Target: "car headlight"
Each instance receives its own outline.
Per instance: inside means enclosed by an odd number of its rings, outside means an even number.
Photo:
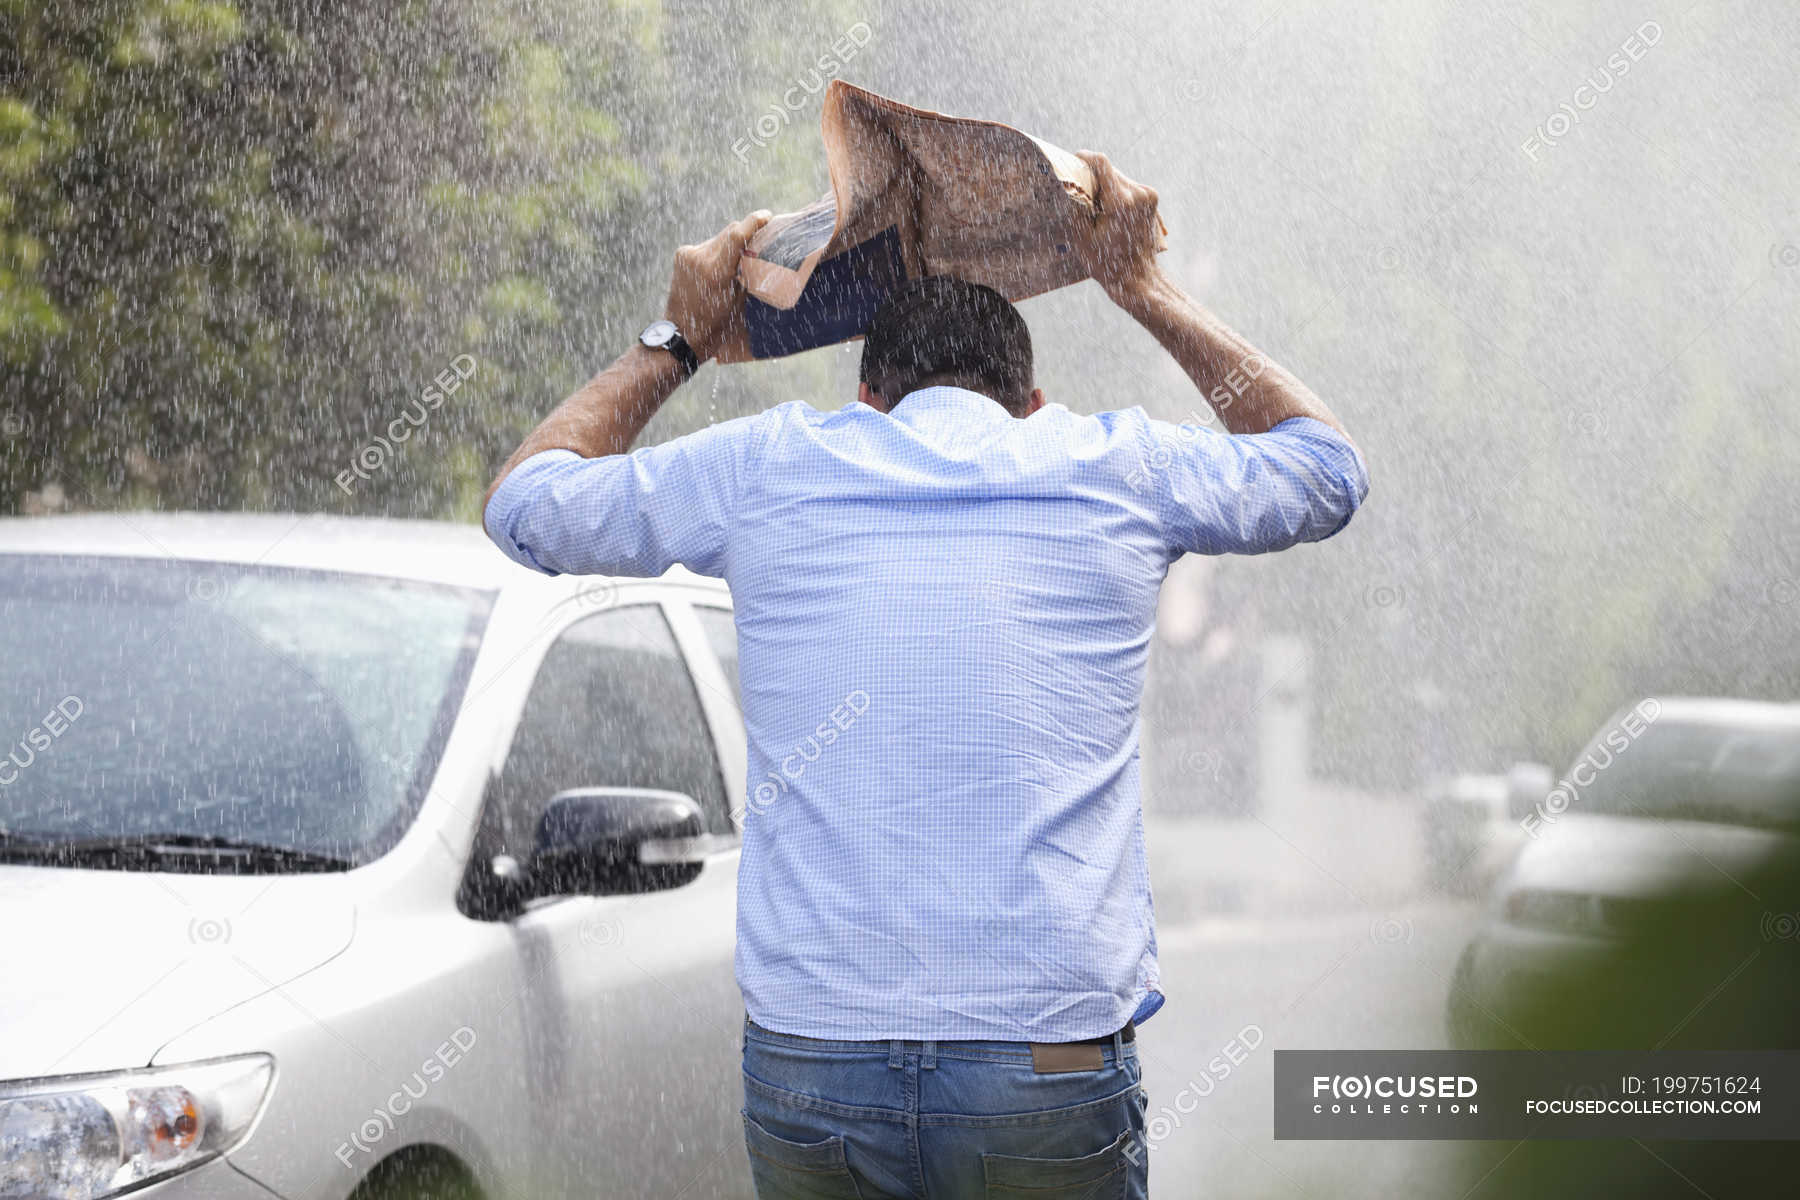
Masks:
[[[274,1063],[269,1055],[259,1054],[166,1067],[0,1083],[0,1200],[97,1200],[191,1168],[232,1149],[250,1131],[273,1085]]]

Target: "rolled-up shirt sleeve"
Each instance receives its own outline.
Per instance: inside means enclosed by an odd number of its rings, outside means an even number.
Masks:
[[[701,575],[723,576],[730,529],[748,465],[768,424],[765,414],[716,424],[692,434],[625,454],[586,459],[568,450],[546,450],[527,459],[510,472],[487,504],[482,524],[489,537],[508,558],[544,574],[598,574],[654,578],[678,563]]]
[[[1149,421],[1151,439],[1144,477],[1155,491],[1170,546],[1174,551],[1203,554],[1264,553],[1330,537],[1345,526],[1366,497],[1369,483],[1366,465],[1354,445],[1333,427],[1312,418],[1292,418],[1259,435],[1230,435],[1201,426]]]

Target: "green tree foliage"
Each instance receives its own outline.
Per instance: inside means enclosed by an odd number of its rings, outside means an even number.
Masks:
[[[694,86],[757,54],[775,32],[724,22],[702,5],[671,12],[648,0],[414,0],[410,3],[156,0],[0,1],[0,512],[59,502],[81,507],[284,508],[470,516],[487,473],[521,430],[619,348],[658,302],[675,230],[691,241],[727,219],[709,179],[767,185],[788,160],[767,155],[741,180],[726,124],[694,136],[691,115],[710,107]],[[474,373],[440,402],[424,393],[454,360]],[[835,4],[795,5],[801,27],[832,28]],[[377,442],[398,417],[407,443]],[[744,104],[779,79],[739,89]]]

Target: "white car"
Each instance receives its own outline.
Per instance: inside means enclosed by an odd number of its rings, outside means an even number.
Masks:
[[[1460,958],[1447,1002],[1452,1041],[1465,1047],[1800,1049],[1800,1020],[1793,1003],[1800,986],[1800,886],[1800,705],[1726,699],[1652,698],[1622,709],[1602,728],[1539,805],[1520,819],[1530,836],[1496,889],[1491,912]]]
[[[1502,775],[1460,774],[1430,781],[1424,790],[1422,818],[1427,885],[1436,891],[1464,897],[1482,896],[1505,871],[1527,840],[1521,820],[1544,800],[1554,784],[1554,774],[1546,764],[1517,761]]]
[[[0,520],[0,626],[6,630],[0,769],[0,1197],[252,1197],[749,1195],[739,1114],[742,1007],[730,964],[745,754],[729,596],[721,584],[678,573],[652,581],[541,577],[507,562],[472,525],[319,517],[120,514]]]

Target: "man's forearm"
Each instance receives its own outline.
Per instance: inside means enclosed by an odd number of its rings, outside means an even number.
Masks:
[[[497,474],[484,497],[483,510],[508,473],[534,454],[553,449],[567,449],[587,458],[624,453],[660,407],[686,377],[685,367],[669,352],[636,345],[566,399],[529,434]]]
[[[1185,293],[1165,272],[1155,268],[1131,286],[1108,290],[1113,299],[1151,333],[1176,360],[1214,408],[1227,430],[1234,434],[1260,434],[1293,417],[1310,417],[1345,432],[1328,407],[1297,378],[1276,364]]]

